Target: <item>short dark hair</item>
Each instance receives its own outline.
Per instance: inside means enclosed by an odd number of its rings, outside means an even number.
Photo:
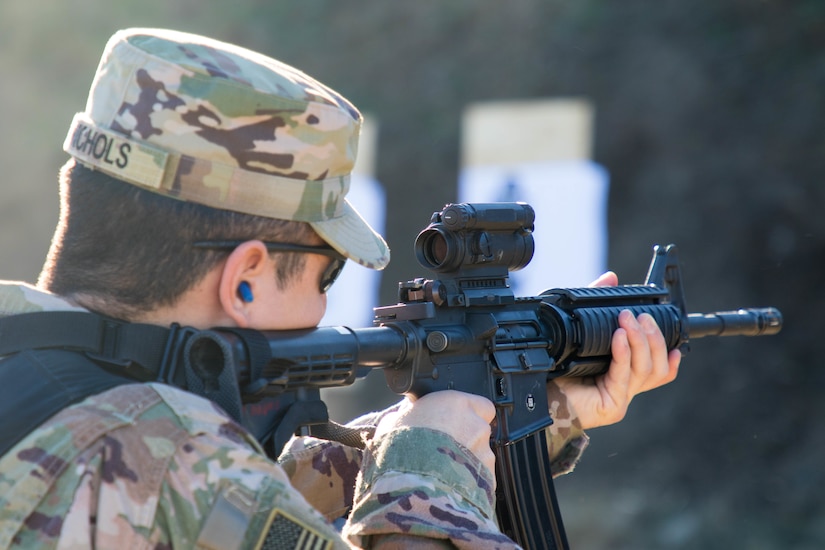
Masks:
[[[256,239],[306,244],[315,234],[309,223],[279,220],[212,208],[198,204],[171,199],[124,182],[70,160],[60,171],[60,219],[38,285],[51,292],[68,297],[84,295],[105,306],[105,314],[124,319],[164,306],[170,306],[227,255],[228,251],[198,249],[191,246],[194,241],[220,239],[245,240]],[[302,254],[273,253],[277,260],[277,282],[282,287],[303,272],[306,257]]]

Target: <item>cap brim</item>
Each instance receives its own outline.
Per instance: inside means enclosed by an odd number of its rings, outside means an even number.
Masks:
[[[344,204],[344,214],[331,220],[309,223],[322,239],[348,258],[366,267],[378,270],[385,268],[390,260],[390,253],[389,248],[383,237],[374,230],[345,199]]]

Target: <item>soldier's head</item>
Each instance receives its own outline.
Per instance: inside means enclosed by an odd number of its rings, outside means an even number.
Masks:
[[[308,263],[321,264],[326,283],[346,258],[379,270],[389,262],[388,246],[346,201],[362,118],[359,112],[342,96],[302,72],[266,56],[239,47],[195,35],[156,29],[131,29],[116,33],[108,42],[93,81],[85,111],[75,116],[63,148],[73,157],[61,171],[61,217],[39,285],[111,315],[130,319],[157,308],[173,306],[178,298],[217,266],[252,243],[275,263],[278,287],[286,288],[304,273]],[[307,251],[299,245],[320,247]]]

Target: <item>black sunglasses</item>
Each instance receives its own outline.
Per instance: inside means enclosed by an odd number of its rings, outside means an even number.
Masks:
[[[262,241],[268,250],[272,252],[291,252],[321,254],[332,258],[332,262],[327,267],[321,275],[320,286],[321,293],[326,293],[339,276],[344,267],[347,258],[329,245],[304,245],[289,243],[282,243]],[[248,241],[242,240],[216,240],[212,241],[199,241],[194,243],[193,247],[208,249],[233,249]]]

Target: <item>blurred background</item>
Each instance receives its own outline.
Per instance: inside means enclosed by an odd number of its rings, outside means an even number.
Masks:
[[[583,97],[594,106],[593,157],[610,175],[607,211],[607,264],[626,284],[643,280],[653,243],[679,244],[689,309],[699,312],[750,306],[777,306],[786,315],[783,333],[769,338],[704,339],[694,344],[674,385],[637,397],[624,423],[591,431],[592,443],[575,473],[555,482],[572,548],[754,548],[825,548],[825,398],[825,371],[818,341],[825,311],[825,292],[820,275],[825,264],[825,2],[818,0],[643,1],[467,0],[401,2],[313,0],[175,0],[30,0],[0,2],[0,171],[0,258],[3,278],[35,281],[57,217],[56,173],[67,157],[60,148],[73,114],[81,110],[103,46],[115,29],[134,26],[168,27],[203,34],[255,49],[298,67],[333,87],[380,120],[375,176],[384,186],[387,200],[386,233],[394,257],[381,282],[380,303],[395,303],[397,282],[423,275],[412,254],[412,241],[434,211],[456,199],[463,108],[475,101]],[[373,392],[361,400],[366,408],[381,405]],[[563,239],[576,228],[559,227],[554,238]]]

